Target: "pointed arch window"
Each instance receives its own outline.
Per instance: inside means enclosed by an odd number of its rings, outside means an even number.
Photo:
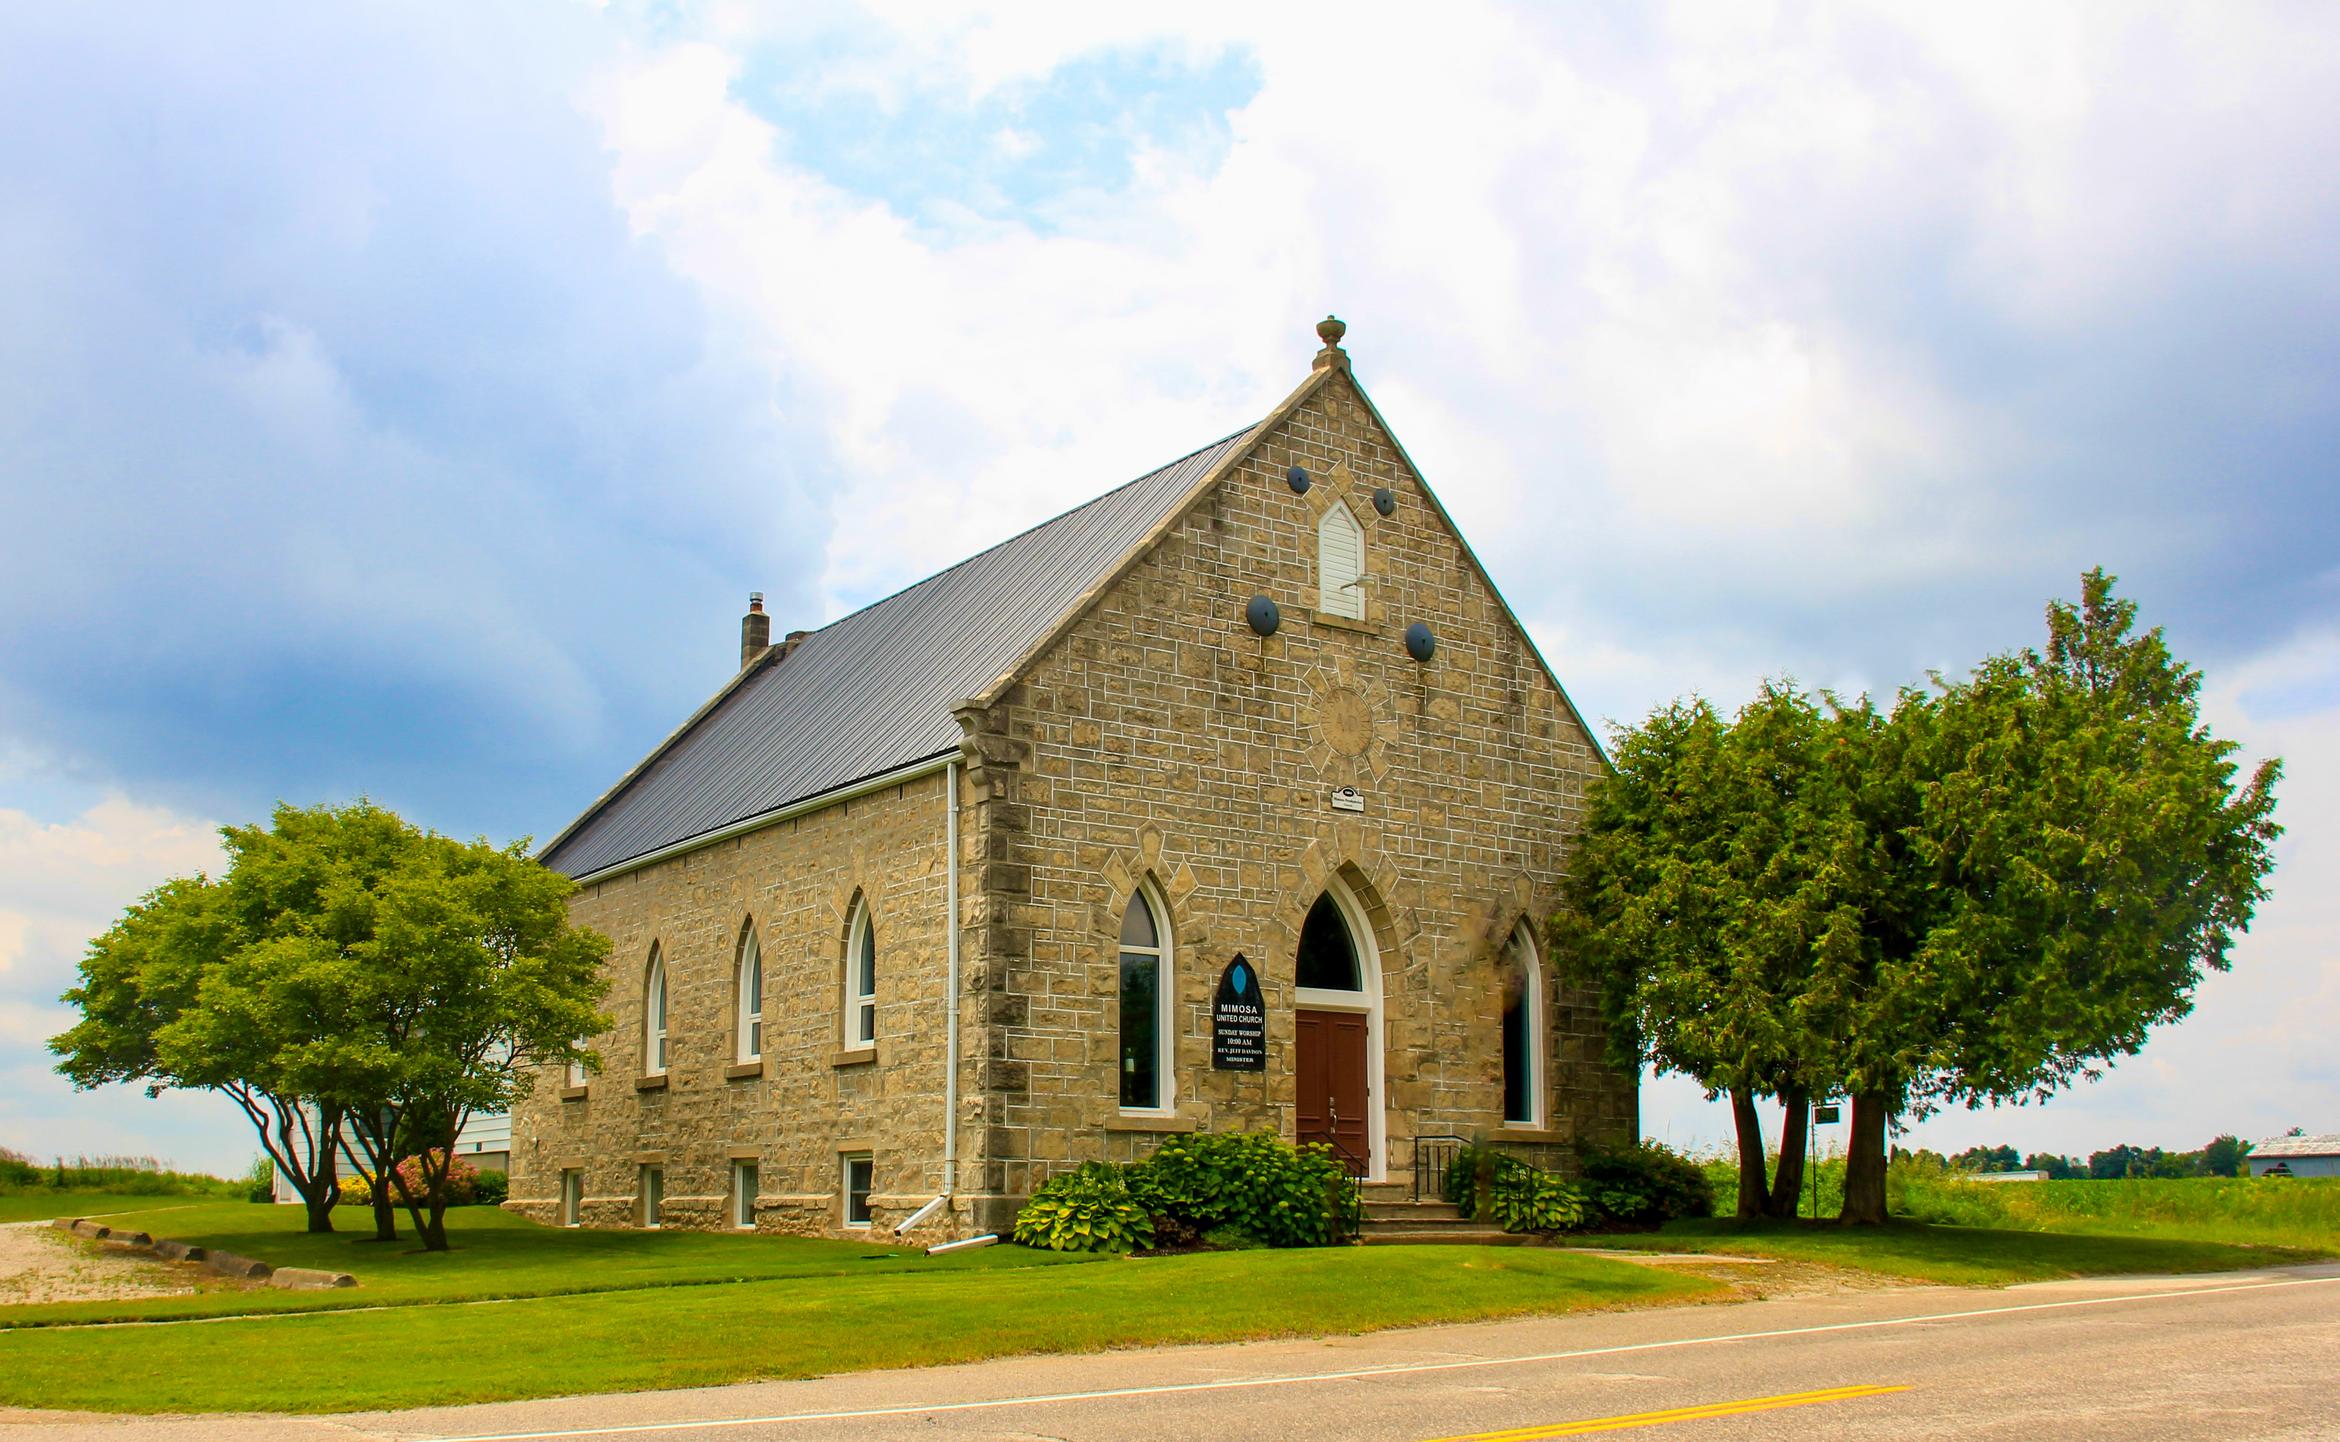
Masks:
[[[844,1007],[845,1045],[849,1048],[872,1047],[876,1039],[876,949],[873,923],[866,901],[857,899],[849,927],[845,963]]]
[[[735,1060],[740,1063],[754,1062],[761,1059],[763,1036],[763,974],[759,940],[751,917],[743,929],[739,950],[736,980]]]
[[[1363,990],[1355,944],[1335,902],[1328,893],[1318,899],[1303,922],[1295,974],[1298,987],[1309,990],[1335,992],[1357,992]]]
[[[1364,618],[1364,533],[1346,504],[1337,501],[1328,508],[1318,525],[1319,612],[1359,620]]]
[[[1503,1119],[1507,1125],[1534,1127],[1542,1120],[1543,990],[1540,964],[1529,927],[1523,922],[1515,928],[1504,952],[1502,1033]]]
[[[644,986],[644,1074],[653,1076],[665,1074],[668,1064],[668,994],[666,968],[658,948],[654,943],[646,972]]]
[[[1143,885],[1129,899],[1119,941],[1119,1008],[1120,1105],[1125,1111],[1167,1111],[1172,1103],[1172,1061],[1170,941],[1163,913]]]

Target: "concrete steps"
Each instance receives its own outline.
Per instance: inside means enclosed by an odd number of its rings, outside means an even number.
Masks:
[[[1531,1237],[1507,1233],[1484,1222],[1463,1219],[1455,1206],[1445,1202],[1420,1202],[1388,1196],[1376,1197],[1374,1188],[1367,1187],[1363,1199],[1364,1218],[1359,1240],[1368,1245],[1436,1244],[1455,1245],[1523,1245],[1535,1240]]]

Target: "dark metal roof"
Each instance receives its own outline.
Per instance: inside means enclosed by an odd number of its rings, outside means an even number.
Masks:
[[[808,635],[781,662],[768,657],[749,670],[545,850],[544,863],[573,876],[583,876],[889,771],[955,750],[961,735],[949,708],[994,680],[1039,640],[1196,484],[1251,432],[1246,428]]]

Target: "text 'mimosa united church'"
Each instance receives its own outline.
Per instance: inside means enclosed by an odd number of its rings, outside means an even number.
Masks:
[[[545,849],[546,862],[580,881],[574,919],[611,937],[613,1033],[597,1039],[599,1074],[548,1074],[513,1114],[512,1206],[546,1221],[847,1234],[916,1217],[919,1240],[1006,1230],[1023,1198],[1052,1173],[1091,1158],[1138,1158],[1169,1133],[1259,1129],[1332,1144],[1359,1176],[1404,1185],[1418,1138],[1484,1136],[1555,1151],[1577,1136],[1629,1140],[1637,1122],[1634,1078],[1607,1065],[1597,1006],[1558,978],[1537,944],[1598,753],[1582,719],[1351,373],[1339,322],[1327,319],[1311,374],[1269,417],[826,627],[772,643],[760,606],[750,605],[738,675]]]

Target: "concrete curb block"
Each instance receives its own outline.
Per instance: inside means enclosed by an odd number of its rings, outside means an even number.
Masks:
[[[288,1289],[324,1289],[354,1287],[357,1282],[353,1275],[306,1268],[286,1267],[275,1269],[268,1279],[272,1287]]]
[[[269,1264],[228,1252],[208,1249],[200,1264],[214,1271],[233,1277],[256,1280],[268,1279],[274,1270]]]
[[[293,1290],[352,1288],[358,1284],[353,1274],[298,1267],[275,1268],[264,1262],[236,1254],[168,1239],[157,1240],[144,1232],[118,1232],[84,1218],[53,1218],[51,1226],[102,1244],[108,1250],[152,1255],[165,1260],[198,1264],[223,1275],[248,1280],[264,1280],[274,1287]]]

